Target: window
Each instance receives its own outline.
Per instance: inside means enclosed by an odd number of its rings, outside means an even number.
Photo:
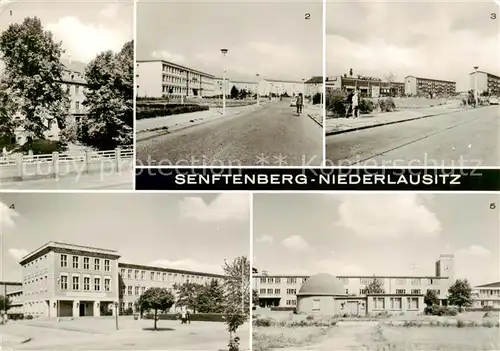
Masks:
[[[73,276],[72,279],[73,286],[73,290],[79,290],[79,277],[77,276]]]
[[[61,255],[61,263],[60,261],[61,267],[67,267],[67,255]]]
[[[413,285],[420,285],[421,283],[421,279],[417,278],[413,279],[411,281],[412,286]]]
[[[127,271],[127,277],[128,279],[132,279],[132,271],[133,270],[129,269]]]
[[[276,284],[280,284],[281,282],[281,278],[275,278],[275,282]]]
[[[156,276],[156,280],[159,281],[161,280],[161,273],[159,272],[157,272]]]
[[[385,298],[381,297],[383,298],[374,298],[375,306],[376,309],[384,309],[385,307]]]
[[[296,278],[287,278],[287,284],[296,284],[297,282]]]
[[[318,299],[314,299],[313,301],[313,305],[312,310],[315,311],[319,311],[320,309],[320,300]]]
[[[80,103],[81,102],[77,101],[75,103],[75,109],[78,111],[80,108]]]
[[[145,292],[145,288],[143,285],[141,288],[141,293],[144,293]]]
[[[266,289],[260,289],[260,294],[262,295],[266,294]]]
[[[150,280],[154,280],[154,272],[150,272]]]
[[[370,284],[371,280],[372,279],[366,278],[360,278],[360,284],[362,284],[366,285]]]
[[[145,280],[146,274],[146,272],[145,271],[141,271],[141,280]]]
[[[94,278],[94,289],[95,291],[99,291],[101,290],[100,287],[100,278]]]
[[[268,295],[272,295],[273,293],[273,289],[267,289],[267,293]]]
[[[90,277],[84,277],[84,291],[89,291],[90,289]]]
[[[406,294],[406,290],[404,289],[396,289],[396,294]]]
[[[402,306],[402,299],[400,298],[391,298],[390,301],[391,307],[390,305],[391,309],[396,310],[401,310]]]
[[[128,286],[128,290],[127,288],[128,292],[127,290],[128,294],[128,295],[132,295],[132,286]]]
[[[296,293],[296,289],[287,289],[287,294],[290,295],[295,295]]]
[[[110,260],[104,260],[104,270],[108,272],[110,271]]]
[[[79,257],[77,256],[73,256],[73,267],[74,269],[78,269],[79,267]]]
[[[260,282],[261,284],[265,284],[267,281],[267,279],[265,278],[260,278]]]
[[[140,271],[136,270],[134,272],[134,279],[137,280],[139,279],[139,272]]]
[[[85,270],[89,270],[90,269],[89,264],[90,259],[88,257],[84,257],[83,261],[84,263],[84,268]]]
[[[162,278],[163,281],[166,281],[166,273],[163,273]]]
[[[280,289],[275,289],[274,295],[275,293],[275,295],[279,295],[280,293]]]
[[[273,278],[268,278],[267,283],[269,284],[273,284],[273,280],[274,282]]]
[[[94,270],[99,271],[100,269],[100,259],[95,259],[94,262]]]
[[[126,288],[125,286],[121,286],[120,288],[120,292],[121,296],[124,296],[126,292]]]
[[[68,288],[68,277],[66,276],[61,276],[60,279],[60,286],[61,290],[67,290]]]
[[[110,291],[110,284],[111,280],[110,278],[106,278],[104,279],[105,291],[108,292]]]
[[[412,289],[411,292],[411,294],[421,294],[421,290],[419,289]]]
[[[135,295],[138,296],[139,294],[140,288],[141,287],[137,286],[135,288]]]

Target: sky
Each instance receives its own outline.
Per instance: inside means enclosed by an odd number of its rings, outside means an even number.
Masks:
[[[229,261],[239,256],[249,256],[250,249],[249,196],[245,194],[167,194],[57,193],[0,193],[0,227],[3,240],[1,280],[17,281],[21,279],[21,266],[17,263],[19,258],[51,241],[116,250],[121,254],[120,262],[150,265],[212,273],[221,273],[225,258]],[[8,208],[14,204],[15,210]]]
[[[328,273],[334,275],[415,275],[430,276],[435,274],[434,262],[439,255],[445,253],[455,254],[455,278],[466,278],[475,285],[500,281],[499,242],[500,194],[419,194],[413,193],[334,194],[254,194],[253,231],[253,265],[260,271],[265,270],[272,274],[309,274]],[[496,203],[495,209],[490,209],[490,203]]]
[[[326,58],[326,76],[342,75],[349,72],[352,67],[354,75],[373,76],[384,79],[391,72],[397,81],[402,82],[407,75],[457,81],[457,91],[471,90],[469,74],[476,65],[483,70],[500,76],[500,22],[489,18],[492,12],[499,14],[499,5],[492,1],[485,2],[475,1],[424,1],[414,2],[406,0],[378,2],[374,0],[363,0],[363,2],[328,2],[326,8]]]
[[[57,41],[62,41],[65,51],[64,58],[88,64],[99,52],[110,50],[115,52],[120,51],[123,45],[134,38],[133,13],[134,9],[132,1],[119,0],[105,1],[99,0],[87,1],[61,0],[57,1],[25,0],[0,0],[0,32],[6,30],[11,23],[21,23],[25,17],[32,17],[36,16],[41,19],[44,28],[51,31]]]
[[[222,76],[225,65],[228,79],[235,80],[255,81],[257,73],[262,78],[299,81],[323,74],[322,53],[323,41],[322,2],[317,0],[276,0],[267,2],[236,0],[211,2],[198,0],[177,2],[137,2],[137,60],[162,59],[218,76]],[[223,59],[220,49],[228,49],[227,56]],[[305,19],[305,13],[310,13],[310,19]]]

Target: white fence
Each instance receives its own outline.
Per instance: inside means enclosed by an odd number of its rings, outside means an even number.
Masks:
[[[133,167],[133,148],[118,148],[114,150],[102,151],[95,151],[87,150],[80,152],[75,152],[61,153],[55,152],[51,154],[35,155],[17,155],[6,157],[0,157],[0,180],[20,180],[37,178],[52,177],[56,178],[63,175],[74,174],[80,174],[102,172],[119,172],[124,169]]]

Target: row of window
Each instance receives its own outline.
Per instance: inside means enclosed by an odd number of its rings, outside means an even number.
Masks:
[[[72,256],[72,269],[80,269],[80,256]],[[68,267],[68,255],[62,254],[60,257],[60,265],[63,269]],[[97,271],[101,271],[101,259],[97,258],[94,258],[93,263],[93,270]],[[83,257],[83,270],[90,270],[90,262],[91,262],[89,257]],[[104,272],[110,272],[110,259],[104,259]]]
[[[149,272],[142,270],[125,269],[121,268],[120,272],[122,279],[135,280],[149,280],[153,281],[176,282],[183,282],[187,280],[196,283],[202,283],[210,281],[218,278],[214,278],[205,276],[184,274],[161,272]]]
[[[396,298],[389,298],[389,305],[391,310],[401,310],[403,305],[403,298],[399,298],[395,297]],[[408,298],[406,299],[407,305],[407,309],[409,310],[414,309],[418,309],[419,307],[419,299],[417,298]],[[374,309],[385,309],[386,307],[386,299],[382,297],[380,298],[375,298],[373,299],[374,303]]]
[[[261,277],[260,279],[260,283],[263,284],[281,284],[282,278],[271,278]],[[286,278],[286,283],[289,284],[297,284],[298,280],[298,278]],[[308,279],[306,278],[302,278],[302,283],[306,281]],[[284,277],[283,280],[285,279]]]
[[[70,85],[62,84],[62,90],[67,93],[71,93],[71,90],[74,90],[74,94],[77,95],[84,92],[85,90],[84,88],[78,85]],[[73,89],[71,88],[74,87]]]
[[[98,292],[100,291],[111,292],[111,278],[104,278],[104,287],[101,284],[102,281],[100,277],[94,277],[92,282],[90,277],[83,277],[83,282],[82,286],[84,291],[94,291]],[[80,283],[81,281],[79,276],[72,276],[71,282],[71,286],[73,291],[80,291],[81,289]],[[66,275],[61,275],[60,280],[60,289],[64,291],[68,290],[69,284],[69,277]]]
[[[122,286],[121,289],[121,295],[123,296],[127,296],[125,295],[131,296],[136,295],[134,296],[139,296],[145,292],[146,288],[145,286],[138,286],[132,287],[134,286],[126,286],[128,287]],[[171,288],[167,288],[168,291],[172,291],[172,289]]]
[[[500,296],[500,290],[488,289],[480,289],[479,292],[482,295],[496,296]]]
[[[296,306],[297,302],[296,300],[286,300],[286,305],[289,306]]]
[[[281,284],[282,282],[282,278],[278,278],[260,277],[260,284]],[[355,278],[359,280],[360,284],[368,285],[372,282],[373,278]],[[410,285],[422,285],[422,279],[418,278],[410,279]],[[286,278],[286,284],[296,284],[299,278]],[[396,279],[396,285],[407,285],[407,279]],[[349,284],[349,278],[337,278],[345,285]],[[428,279],[428,284],[437,284],[439,280],[435,279]],[[376,278],[384,283],[385,279],[383,278]],[[302,283],[308,279],[304,278],[303,277]]]
[[[281,293],[281,289],[274,289],[274,292],[273,289],[260,289],[260,291],[259,291],[261,295],[280,295]],[[287,289],[287,295],[296,295],[296,289]]]

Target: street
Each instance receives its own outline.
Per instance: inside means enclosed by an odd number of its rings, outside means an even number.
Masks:
[[[295,114],[295,108],[289,106],[291,101],[287,100],[274,103],[262,108],[235,116],[191,127],[137,143],[137,161],[139,165],[162,166],[174,165],[181,166],[265,166],[269,167],[278,166],[318,166],[322,164],[322,150],[323,130],[318,124],[305,114],[299,117]]]
[[[75,190],[133,190],[133,180],[134,174],[133,170],[123,170],[119,173],[99,173],[88,175],[69,175],[62,177],[57,180],[50,178],[34,180],[30,180],[15,182],[10,182],[0,183],[0,189],[7,189],[11,190],[22,189],[36,189],[57,190],[61,189],[68,190],[74,189]]]
[[[391,166],[398,167],[415,166],[436,167],[443,166],[466,167],[488,166],[498,167],[500,154],[499,150],[500,110],[499,106],[490,106],[481,108],[468,110],[432,117],[335,135],[328,136],[326,140],[326,166],[377,166],[382,167]]]

